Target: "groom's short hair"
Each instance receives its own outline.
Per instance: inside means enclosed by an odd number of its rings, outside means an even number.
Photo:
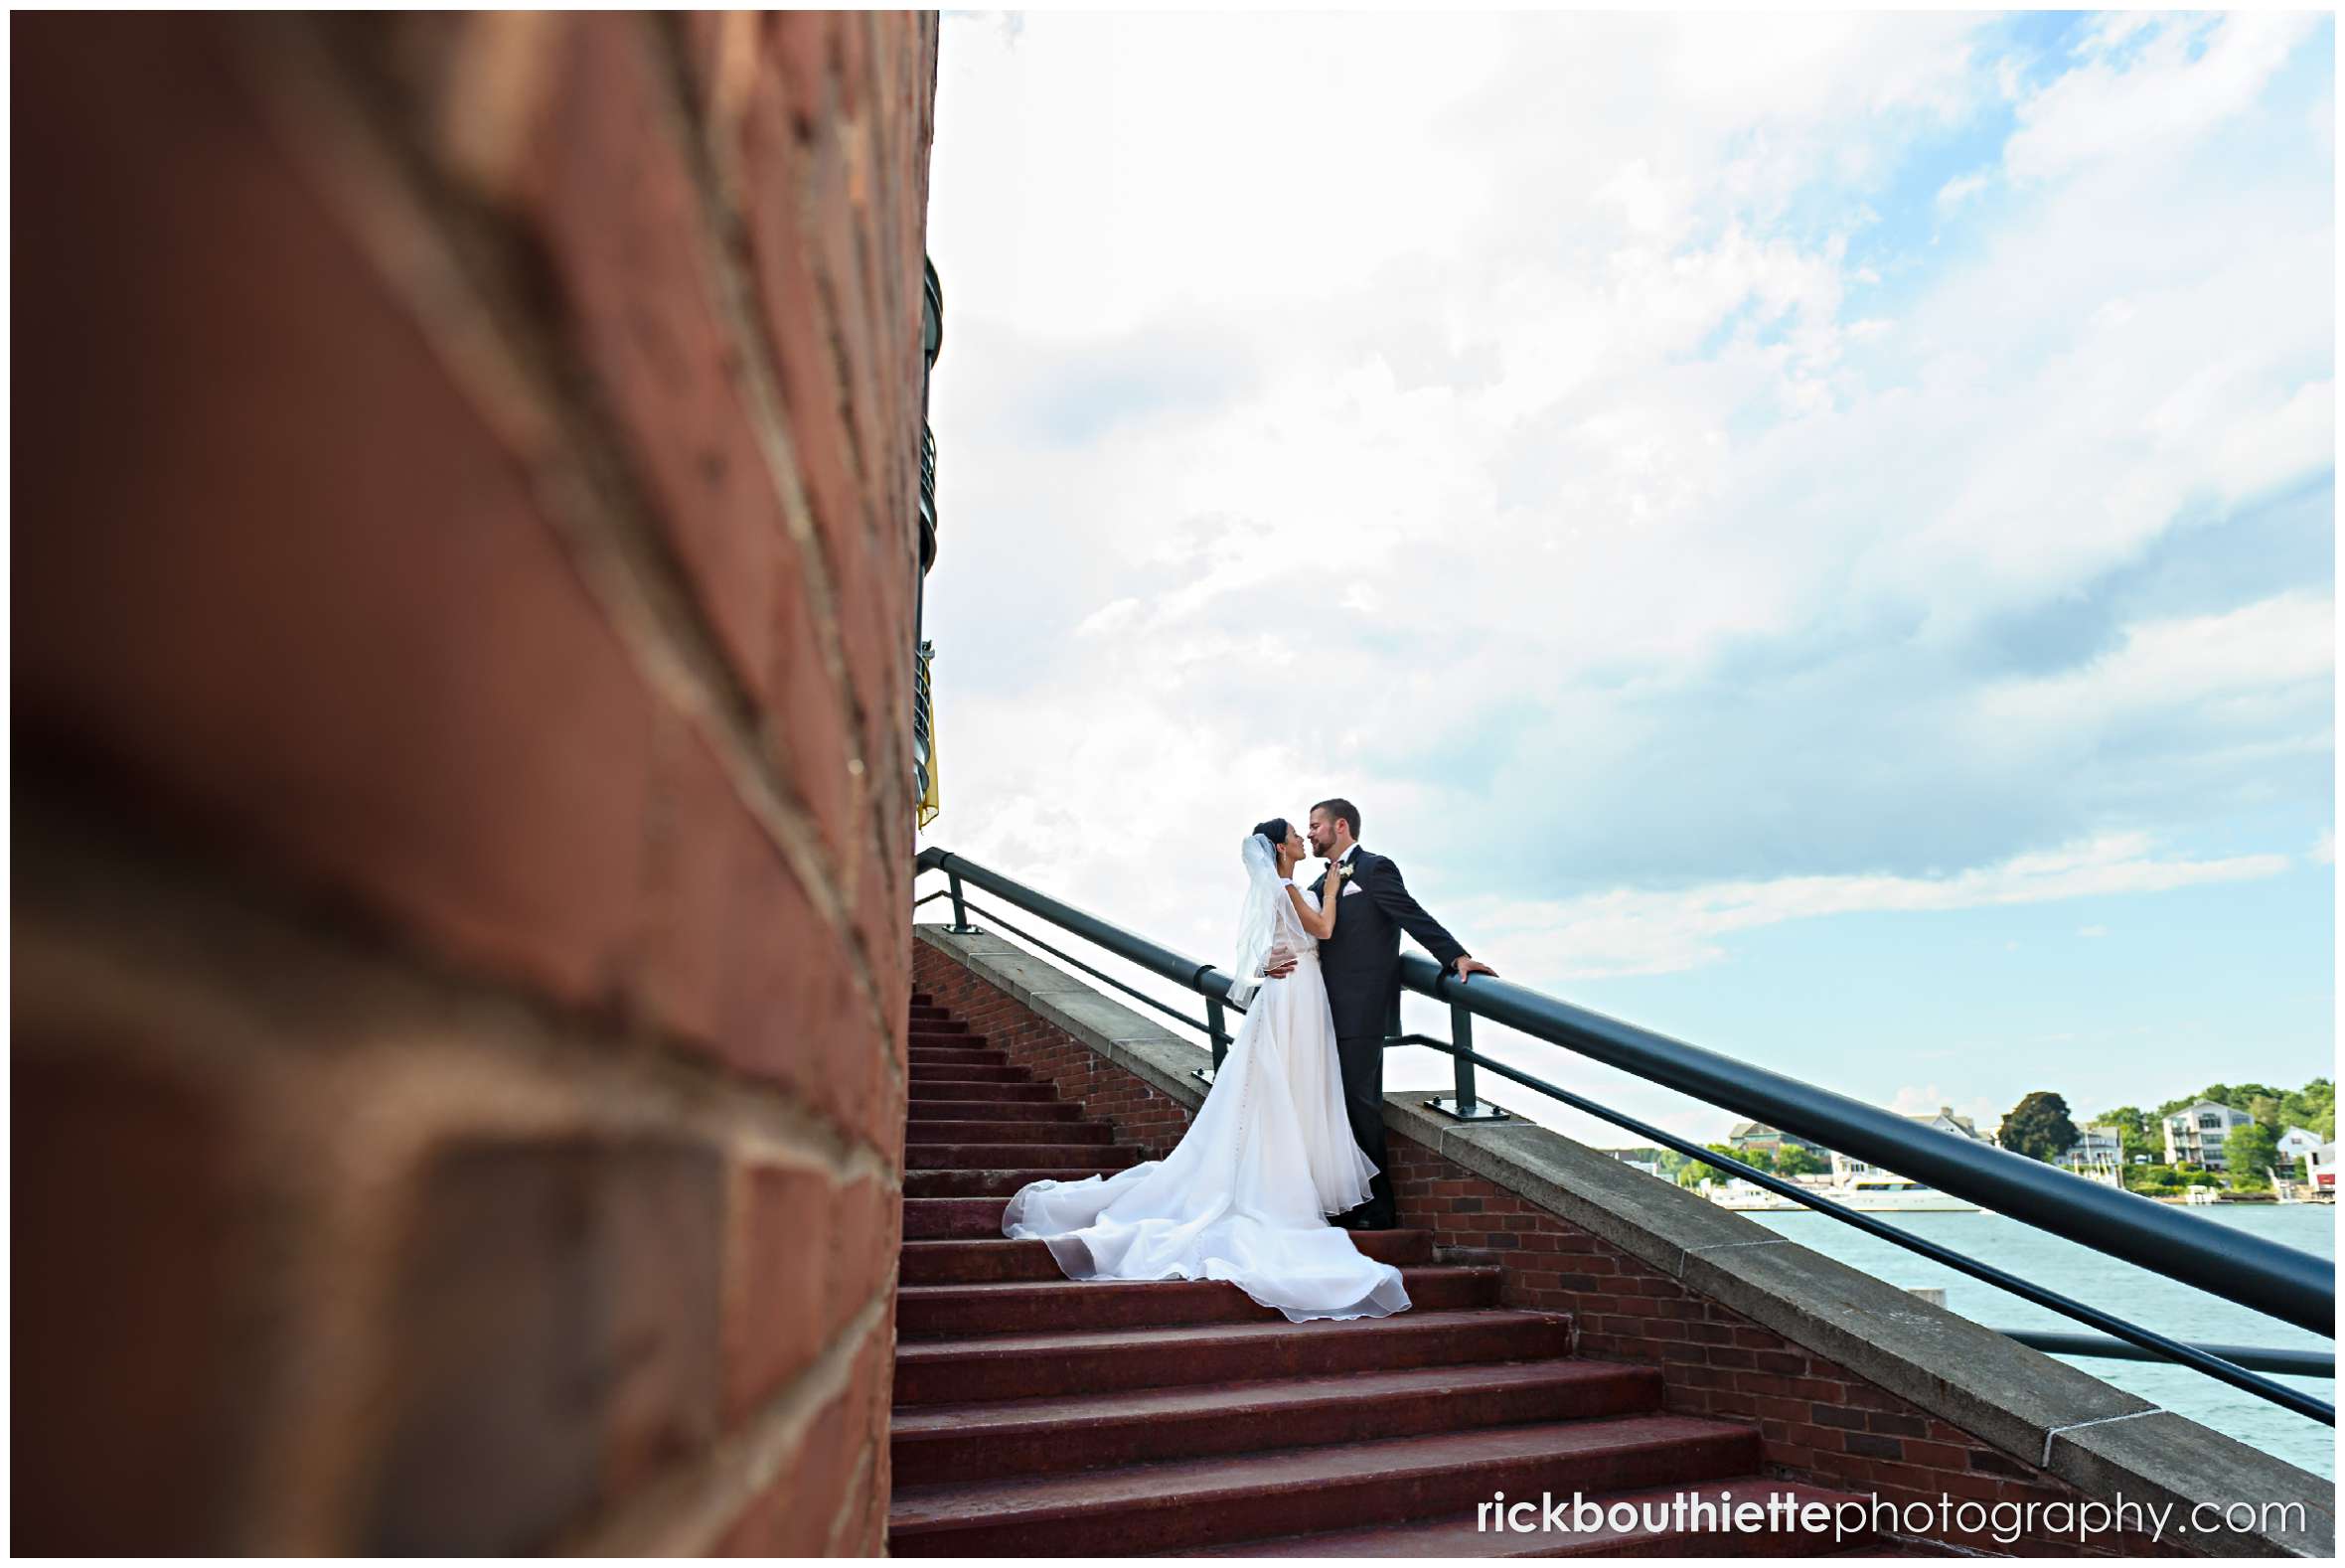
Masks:
[[[1346,799],[1332,798],[1317,803],[1314,807],[1314,811],[1325,810],[1331,816],[1346,823],[1351,838],[1356,842],[1360,836],[1360,815],[1358,809]]]

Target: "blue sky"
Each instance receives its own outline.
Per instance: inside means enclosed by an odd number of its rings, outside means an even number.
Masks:
[[[929,584],[948,845],[1206,958],[1227,944],[1246,825],[1341,792],[1451,929],[1511,979],[1893,1106],[1994,1116],[2039,1087],[2091,1111],[2238,1077],[2296,1084],[2334,1057],[2334,36],[2322,16],[2034,13],[2016,16],[946,17],[929,239],[949,305],[932,412],[940,450],[941,556]],[[1500,1053],[1683,1132],[1714,1136],[1727,1119],[1524,1040]],[[1435,1081],[1432,1059],[1395,1062],[1394,1081]]]

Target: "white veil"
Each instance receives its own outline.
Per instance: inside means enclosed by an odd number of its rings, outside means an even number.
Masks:
[[[1278,902],[1285,896],[1283,883],[1277,871],[1274,847],[1266,836],[1254,833],[1245,840],[1240,850],[1249,880],[1239,922],[1236,959],[1228,1001],[1244,1007],[1258,987],[1278,930]]]

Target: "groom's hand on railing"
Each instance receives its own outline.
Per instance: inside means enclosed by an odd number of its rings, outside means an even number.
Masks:
[[[1474,973],[1486,974],[1492,978],[1499,978],[1496,971],[1490,967],[1478,961],[1467,955],[1462,955],[1456,960],[1455,969],[1462,983],[1466,983]]]

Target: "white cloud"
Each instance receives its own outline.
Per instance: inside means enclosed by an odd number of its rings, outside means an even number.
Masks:
[[[2147,713],[2160,721],[2188,708],[2202,710],[2219,723],[2225,714],[2240,714],[2254,722],[2292,713],[2324,735],[2335,661],[2335,605],[2327,597],[2295,590],[2219,614],[2146,622],[2127,628],[2120,646],[2091,663],[2044,678],[2011,680],[1982,688],[1977,695],[1976,722],[2007,734],[2015,726],[2056,727],[2073,732],[2077,725],[2108,726]]]
[[[2326,778],[2334,650],[2326,583],[2206,570],[2227,527],[2333,472],[2333,169],[2274,87],[2306,23],[2243,17],[2103,22],[2048,74],[1995,47],[1981,17],[1033,17],[1015,40],[947,16],[930,238],[948,296],[947,350],[935,376],[944,551],[929,584],[948,838],[958,848],[1204,953],[1225,939],[1227,849],[1256,817],[1350,793],[1390,848],[1416,848],[1460,892],[1492,886],[1502,838],[1572,893],[1519,906],[1523,940],[1565,935],[1573,973],[1659,973],[1709,961],[1741,931],[1825,914],[1992,904],[2273,874],[2273,856],[2166,854],[2202,820]],[[2013,113],[2002,158],[1900,187],[1910,148]],[[2092,616],[2114,578],[2164,573],[2183,587]],[[1919,253],[1942,207],[1962,212],[1965,248],[1948,261]]]
[[[1951,212],[1982,192],[1987,184],[1987,176],[1982,173],[1972,173],[1950,181],[1939,190],[1935,200],[1941,213]]]
[[[2089,925],[2079,929],[2078,936],[2082,938],[2092,939],[2105,937],[2109,934],[2106,926],[2098,925]]]
[[[2083,47],[2084,63],[2018,108],[2021,125],[2006,147],[2006,165],[2017,180],[2049,179],[2091,161],[2155,156],[2251,109],[2267,80],[2320,23],[2316,13],[2272,11],[2127,18],[2121,27],[2104,27]],[[2126,61],[2115,58],[2127,46],[2138,51]]]
[[[2157,855],[2139,835],[2110,835],[2051,853],[2017,856],[1999,864],[1937,877],[1883,875],[1788,877],[1769,881],[1719,883],[1672,891],[1622,889],[1562,900],[1485,898],[1467,902],[1460,926],[1489,935],[1481,944],[1488,950],[1543,954],[1544,973],[1562,981],[1691,970],[1723,958],[1727,936],[1787,922],[1856,914],[1915,913],[2042,903],[2080,897],[2151,893],[2187,886],[2273,876],[2288,868],[2287,856],[2262,855],[2203,860]],[[2087,927],[2080,935],[2105,935],[2101,927]]]
[[[1963,1098],[1946,1093],[1935,1083],[1921,1086],[1905,1085],[1897,1090],[1887,1109],[1901,1115],[1934,1115],[1947,1110],[1970,1118],[1975,1129],[1983,1136],[1991,1137],[1999,1125],[2002,1113],[1989,1100],[1978,1097]]]

